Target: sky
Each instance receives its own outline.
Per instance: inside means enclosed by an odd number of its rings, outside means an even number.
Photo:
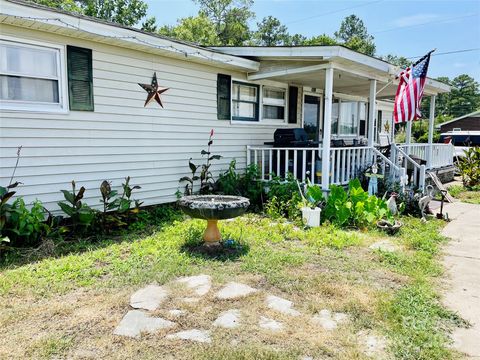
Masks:
[[[353,0],[348,1],[334,0],[255,0],[252,9],[257,17],[250,26],[256,28],[256,22],[269,15],[276,17],[288,27],[289,34],[299,33],[309,37],[325,33],[332,36],[339,27],[342,20],[350,14],[355,14],[363,20],[369,33],[374,36],[378,55],[395,54],[409,58],[423,55],[432,49],[437,48],[431,60],[428,77],[446,76],[452,78],[465,73],[473,77],[480,83],[480,0]],[[149,6],[148,14],[156,17],[157,23],[173,25],[179,18],[196,15],[199,9],[192,0],[146,0]],[[442,54],[447,52],[456,52],[449,54]]]

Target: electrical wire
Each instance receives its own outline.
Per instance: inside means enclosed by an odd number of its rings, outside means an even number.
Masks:
[[[137,42],[143,44],[147,45],[153,48],[164,50],[168,50],[176,52],[182,54],[186,57],[190,56],[203,58],[210,61],[228,63],[233,60],[222,60],[214,59],[214,55],[210,56],[205,55],[199,51],[189,52],[183,49],[176,47],[172,45],[158,45],[139,38],[136,36],[121,36],[101,35],[84,29],[79,26],[71,24],[59,18],[32,17],[22,16],[15,15],[3,14],[13,18],[32,21],[37,21],[45,23],[57,22],[65,26],[65,27],[84,32],[104,38],[108,39],[125,40],[132,40]]]
[[[449,54],[461,53],[475,51],[479,51],[480,49],[480,48],[472,48],[470,49],[465,49],[449,51],[438,53],[434,53],[430,56],[450,55]],[[406,57],[406,59],[411,59],[420,58],[425,55],[420,55],[422,56],[418,56]]]
[[[378,3],[385,1],[386,0],[378,0],[367,3],[365,3],[353,6],[335,10],[332,11],[319,14],[304,18],[291,21],[285,23],[286,25],[294,23],[302,22],[303,21],[313,19],[315,18],[333,14],[341,12],[348,10],[353,9]]]
[[[458,17],[444,19],[442,20],[438,20],[417,24],[406,26],[400,26],[382,30],[372,32],[371,34],[378,34],[396,30],[399,29],[404,29],[409,28],[426,25],[437,23],[441,23],[448,22],[461,19],[473,17],[476,17],[480,15],[479,13],[474,13],[476,14],[472,14]]]

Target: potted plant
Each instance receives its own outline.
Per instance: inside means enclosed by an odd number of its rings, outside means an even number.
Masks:
[[[300,208],[302,215],[302,219],[305,224],[310,227],[316,227],[320,226],[321,212],[321,207],[320,207],[324,200],[323,194],[321,188],[317,185],[311,184],[311,182],[307,179],[305,194],[302,190],[297,180],[297,183],[302,200],[300,204]]]

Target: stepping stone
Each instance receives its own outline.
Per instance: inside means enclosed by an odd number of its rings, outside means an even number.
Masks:
[[[194,290],[195,294],[199,296],[203,296],[208,293],[211,287],[211,277],[208,275],[198,275],[196,276],[184,277],[177,280],[177,282],[185,284],[190,289]]]
[[[312,321],[313,323],[321,326],[326,330],[332,330],[336,328],[337,327],[337,323],[333,320],[329,318],[322,317],[318,315],[314,315],[316,316],[312,317]]]
[[[151,317],[139,310],[131,310],[125,315],[119,324],[114,331],[114,334],[123,336],[139,338],[141,333],[144,332],[152,333],[160,329],[170,328],[175,326],[175,323],[161,318]]]
[[[333,317],[333,321],[334,320],[339,324],[347,322],[348,320],[349,319],[347,314],[338,312],[339,313],[334,313]]]
[[[168,295],[168,293],[163,287],[155,285],[149,285],[139,290],[132,295],[130,299],[130,304],[133,308],[149,310],[150,311],[156,310],[162,302]]]
[[[398,247],[389,240],[384,240],[377,242],[369,246],[370,249],[375,250],[379,250],[387,252],[393,252],[399,249],[398,248]]]
[[[332,315],[330,310],[326,309],[322,309],[319,313],[313,316],[311,320],[313,323],[321,326],[326,330],[332,330],[336,328],[337,327],[337,323],[336,321],[332,319]]]
[[[185,312],[187,311],[185,311],[178,309],[173,309],[168,312],[171,316],[172,316],[176,317],[181,316],[187,313]]]
[[[213,325],[218,327],[229,328],[234,328],[239,326],[240,325],[239,320],[240,315],[240,311],[236,309],[232,309],[227,311],[223,313],[214,321]]]
[[[275,320],[261,316],[259,323],[259,325],[261,328],[273,331],[279,331],[283,328],[283,324]]]
[[[219,291],[217,292],[216,297],[219,299],[233,299],[246,296],[250,294],[259,291],[251,287],[241,283],[231,282],[226,285]]]
[[[367,356],[372,357],[376,356],[380,353],[384,352],[387,346],[385,337],[377,336],[373,334],[364,332],[360,332],[359,335],[361,339],[361,342],[363,346],[363,351]]]
[[[172,334],[166,336],[167,339],[171,339],[173,340],[177,339],[193,341],[205,343],[210,343],[211,339],[208,332],[203,330],[193,329],[190,330],[182,331]]]
[[[267,306],[271,309],[275,310],[284,314],[294,316],[298,316],[302,313],[294,309],[292,309],[293,304],[294,303],[290,301],[276,296],[270,295],[266,298]]]

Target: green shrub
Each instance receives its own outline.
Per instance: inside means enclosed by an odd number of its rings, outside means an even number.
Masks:
[[[360,228],[364,228],[373,224],[378,220],[388,216],[389,212],[385,201],[375,196],[369,196],[367,192],[363,190],[358,179],[351,180],[347,192],[342,186],[330,185],[330,193],[326,205],[322,214],[322,221],[329,221],[336,225],[344,227],[349,226]]]
[[[10,214],[3,231],[8,237],[12,246],[31,246],[36,244],[40,241],[41,237],[49,232],[49,227],[45,222],[45,211],[41,202],[37,200],[32,205],[31,209],[28,209],[23,199],[18,197],[12,204],[9,210]]]
[[[224,173],[220,175],[216,184],[217,192],[226,195],[234,195],[247,197],[250,201],[250,208],[254,210],[262,209],[264,196],[264,187],[263,182],[259,180],[259,170],[255,163],[250,165],[246,168],[245,174],[241,175],[236,172],[236,161],[235,159],[230,162],[229,169]]]
[[[268,183],[268,191],[267,196],[268,200],[266,205],[267,215],[275,217],[283,217],[295,220],[300,217],[299,203],[302,201],[296,180],[290,172],[285,179],[279,177],[275,177],[270,181]]]
[[[70,192],[66,190],[61,190],[64,195],[66,201],[62,202],[57,202],[62,211],[69,216],[72,222],[74,232],[75,231],[81,229],[82,231],[89,227],[93,225],[96,217],[97,211],[91,208],[86,204],[81,201],[83,198],[86,189],[82,186],[77,193],[75,181],[72,181],[72,191]]]
[[[465,187],[470,188],[475,186],[480,185],[480,147],[473,147],[465,151],[465,155],[459,159],[458,166],[460,173],[462,177],[462,181]]]

